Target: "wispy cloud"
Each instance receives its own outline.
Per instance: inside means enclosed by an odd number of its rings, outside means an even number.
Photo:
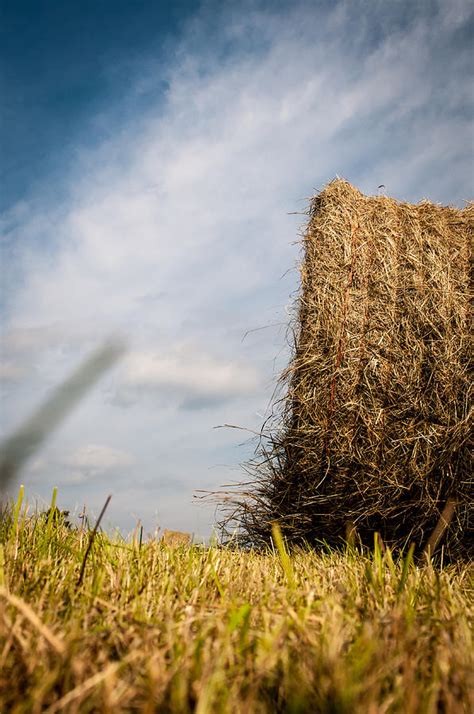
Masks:
[[[123,376],[123,389],[137,394],[145,390],[157,390],[162,394],[170,393],[186,399],[203,399],[223,401],[250,394],[260,387],[257,371],[244,363],[239,364],[231,360],[224,361],[219,360],[188,345],[183,345],[171,355],[150,352],[132,353],[126,363]]]
[[[0,381],[9,382],[14,382],[20,379],[25,377],[25,372],[23,368],[18,365],[12,362],[0,362]]]
[[[133,464],[133,457],[127,452],[104,445],[96,444],[85,444],[78,448],[72,453],[64,459],[64,467],[73,471],[73,478],[75,482],[85,480],[129,467]]]

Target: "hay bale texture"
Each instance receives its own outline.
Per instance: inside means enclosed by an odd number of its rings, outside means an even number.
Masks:
[[[474,229],[474,204],[461,210],[424,201],[415,206],[383,196],[365,196],[345,180],[336,179],[312,200],[303,245],[304,251],[294,333],[294,357],[282,378],[286,391],[276,431],[258,448],[255,479],[243,497],[228,501],[244,542],[256,544],[269,539],[271,521],[279,521],[289,542],[338,544],[353,526],[363,543],[372,545],[375,531],[395,550],[414,541],[419,551],[425,548],[447,503],[455,504],[452,521],[443,536],[446,550],[453,554],[473,555],[472,415],[470,409],[472,366],[471,358],[470,307],[472,295],[471,254]]]

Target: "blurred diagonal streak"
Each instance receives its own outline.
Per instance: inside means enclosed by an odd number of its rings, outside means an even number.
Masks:
[[[25,463],[64,419],[91,387],[97,382],[99,378],[115,364],[125,351],[126,347],[124,340],[116,338],[108,340],[80,365],[77,370],[54,391],[29,419],[24,422],[11,436],[7,437],[0,446],[0,489],[5,490],[8,484],[19,472]]]

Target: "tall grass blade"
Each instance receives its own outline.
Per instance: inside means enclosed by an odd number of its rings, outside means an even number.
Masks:
[[[294,588],[295,584],[295,579],[294,572],[291,560],[287,550],[285,544],[279,524],[275,522],[272,525],[272,533],[273,541],[277,549],[282,567],[284,572],[289,586]]]
[[[122,342],[115,339],[106,342],[80,365],[78,369],[55,390],[52,394],[11,436],[4,440],[0,447],[0,488],[5,489],[27,461],[57,427],[86,393],[96,382],[119,358],[124,353],[125,347]]]
[[[79,587],[82,583],[84,575],[87,559],[91,549],[94,540],[102,519],[108,506],[112,496],[110,494],[107,498],[99,516],[92,532],[90,536],[89,542],[83,559],[79,576],[76,587]]]
[[[433,531],[424,549],[424,553],[429,559],[433,554],[434,552],[451,522],[454,515],[457,504],[457,500],[452,496],[447,499],[447,501],[434,530]]]
[[[397,596],[399,596],[403,591],[405,587],[411,566],[413,565],[415,544],[413,542],[409,548],[408,552],[406,556],[403,560],[403,564],[402,571],[398,584],[397,589]]]
[[[57,487],[53,487],[51,503],[48,514],[46,530],[47,543],[49,543],[53,526],[53,522],[57,516],[56,511]]]
[[[24,495],[24,485],[20,485],[19,491],[17,499],[15,506],[12,527],[12,534],[16,537],[18,526],[19,518],[23,501]]]
[[[6,588],[5,565],[4,546],[0,542],[0,589],[2,588]]]

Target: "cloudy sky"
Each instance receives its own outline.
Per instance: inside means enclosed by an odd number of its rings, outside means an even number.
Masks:
[[[1,275],[0,434],[6,436],[109,335],[121,335],[129,349],[121,361],[100,381],[25,468],[21,476],[30,501],[46,501],[57,484],[62,508],[98,510],[111,492],[108,523],[129,531],[139,518],[149,532],[158,525],[210,535],[215,509],[192,499],[195,489],[212,489],[246,477],[238,467],[253,451],[246,432],[213,428],[227,422],[258,431],[268,411],[276,377],[288,357],[285,334],[290,304],[298,284],[299,239],[308,198],[338,174],[372,195],[383,182],[389,195],[414,202],[424,198],[461,206],[473,196],[473,9],[468,1],[313,0],[309,2],[100,0],[34,2],[6,0],[2,3]]]

